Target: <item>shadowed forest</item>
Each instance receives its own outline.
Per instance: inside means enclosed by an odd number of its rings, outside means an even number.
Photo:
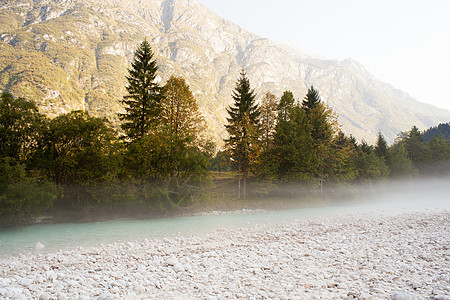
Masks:
[[[285,91],[279,99],[269,91],[261,99],[257,98],[244,71],[237,80],[225,126],[228,133],[223,145],[215,145],[206,133],[207,125],[184,78],[173,76],[161,87],[156,81],[158,67],[149,44],[145,40],[136,51],[127,79],[126,94],[121,101],[125,111],[118,113],[120,126],[116,127],[106,119],[94,117],[83,111],[73,111],[51,119],[40,113],[36,104],[30,99],[16,98],[9,94],[2,94],[0,104],[0,225],[5,226],[41,221],[48,216],[52,221],[73,220],[88,221],[103,217],[160,216],[176,213],[219,208],[223,209],[258,205],[258,201],[275,202],[281,199],[293,199],[298,202],[326,197],[338,189],[396,179],[423,176],[448,176],[450,171],[450,122],[422,132],[414,125],[409,131],[400,133],[392,145],[388,145],[380,131],[375,145],[370,145],[342,132],[332,109],[321,101],[319,92],[312,85],[303,99],[295,99],[291,91]]]

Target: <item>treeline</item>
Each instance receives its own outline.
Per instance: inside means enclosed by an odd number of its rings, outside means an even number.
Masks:
[[[218,154],[213,164],[213,170],[234,169],[238,171],[242,180],[242,196],[246,197],[246,182],[249,175],[261,182],[270,183],[303,183],[312,188],[322,188],[325,183],[342,183],[371,182],[391,178],[410,177],[420,175],[439,175],[448,174],[450,170],[450,141],[444,136],[436,134],[429,138],[429,142],[424,142],[424,135],[414,126],[410,131],[400,133],[394,144],[389,146],[380,131],[375,145],[369,145],[365,142],[358,143],[354,137],[345,135],[339,128],[336,116],[331,109],[321,101],[318,91],[311,87],[302,101],[295,100],[291,91],[285,91],[279,101],[269,91],[259,105],[255,102],[256,98],[246,75],[243,71],[233,94],[234,102],[228,110],[229,118],[226,127],[230,137],[226,141],[226,150]]]
[[[433,137],[437,135],[443,136],[442,137],[446,140],[450,140],[450,122],[446,123],[442,123],[437,126],[430,128],[423,133],[423,141],[426,142],[430,142]]]
[[[259,104],[244,71],[238,80],[233,95],[234,102],[228,108],[227,131],[229,135],[225,142],[225,149],[216,153],[215,146],[205,133],[206,125],[191,91],[183,78],[173,76],[161,87],[156,80],[158,68],[149,44],[145,40],[136,51],[127,79],[126,94],[122,100],[125,111],[118,114],[121,124],[118,131],[106,119],[94,117],[83,111],[75,111],[50,119],[40,113],[34,102],[5,93],[1,96],[0,109],[0,224],[24,222],[45,211],[53,210],[52,215],[64,212],[80,217],[92,211],[117,212],[159,212],[197,202],[204,195],[205,187],[212,188],[211,171],[235,171],[240,183],[236,185],[238,199],[247,197],[246,183],[249,177],[256,185],[259,193],[270,193],[269,187],[284,183],[301,183],[313,190],[332,184],[379,181],[383,179],[434,173],[448,173],[450,153],[449,141],[437,134],[425,144],[422,134],[415,126],[409,132],[401,133],[393,145],[388,146],[381,133],[374,147],[340,132],[336,114],[321,101],[318,91],[311,87],[302,101],[296,100],[291,92],[286,91],[279,100],[269,91]]]
[[[162,86],[156,83],[157,67],[149,44],[145,41],[136,52],[128,78],[127,92],[122,101],[126,111],[118,115],[122,122],[120,134],[106,119],[94,117],[83,111],[75,111],[50,119],[40,113],[35,103],[22,98],[17,99],[6,93],[1,96],[0,110],[0,222],[4,224],[20,222],[51,208],[60,213],[66,211],[81,218],[85,213],[100,209],[104,211],[113,210],[124,212],[160,211],[191,203],[200,196],[202,184],[207,184],[208,165],[215,148],[204,133],[206,125],[191,91],[183,78],[173,76]]]

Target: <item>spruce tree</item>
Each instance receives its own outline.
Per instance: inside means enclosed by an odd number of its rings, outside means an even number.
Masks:
[[[134,59],[131,65],[133,67],[128,70],[130,76],[127,76],[128,84],[126,87],[127,93],[121,102],[125,105],[125,113],[117,115],[122,122],[121,127],[124,131],[128,140],[133,141],[141,138],[157,127],[161,111],[160,96],[160,86],[155,81],[158,68],[156,62],[153,58],[154,55],[148,42],[145,40],[136,51],[134,55]]]
[[[288,121],[281,120],[277,123],[274,138],[273,156],[276,172],[279,180],[284,181],[301,181],[310,179],[314,170],[313,162],[314,160],[314,142],[311,136],[311,126],[304,111],[299,104],[292,106],[287,117]]]
[[[379,158],[383,158],[386,159],[387,154],[388,150],[387,143],[384,137],[380,131],[378,134],[378,135],[375,147],[375,153]]]
[[[243,197],[246,198],[246,179],[250,167],[252,156],[252,150],[254,150],[258,140],[260,128],[259,122],[260,110],[255,101],[256,96],[244,71],[242,71],[241,76],[236,83],[236,87],[233,93],[233,97],[234,103],[227,109],[228,115],[226,129],[230,137],[224,141],[232,157],[238,163],[239,173],[243,178]]]
[[[307,114],[309,114],[311,110],[315,108],[321,101],[319,94],[317,90],[316,91],[312,85],[310,89],[309,88],[307,94],[304,99],[302,103],[302,107],[304,108]]]

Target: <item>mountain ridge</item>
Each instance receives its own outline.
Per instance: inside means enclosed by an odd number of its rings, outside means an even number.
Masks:
[[[95,116],[106,116],[117,123],[116,113],[123,109],[119,102],[125,92],[127,70],[136,48],[145,37],[150,42],[160,68],[159,77],[161,84],[173,74],[185,77],[199,103],[200,108],[211,127],[211,132],[219,140],[225,136],[224,124],[226,115],[226,106],[230,104],[232,91],[241,69],[245,69],[252,85],[260,100],[267,90],[280,97],[284,90],[291,90],[298,101],[302,99],[311,85],[318,89],[323,99],[338,115],[344,131],[372,143],[380,130],[391,143],[397,134],[417,124],[421,130],[450,120],[450,112],[420,103],[405,93],[379,81],[359,63],[351,59],[340,61],[319,59],[292,50],[247,31],[235,24],[220,17],[196,0],[134,0],[128,1],[106,0],[83,1],[79,0],[1,0],[0,8],[0,90],[10,91],[15,95],[35,99],[42,111],[52,116],[74,109],[85,109]]]

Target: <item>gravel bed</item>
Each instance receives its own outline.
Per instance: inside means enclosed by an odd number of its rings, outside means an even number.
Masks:
[[[450,299],[450,213],[448,211],[392,215],[355,214],[296,221],[284,224],[259,225],[249,228],[216,230],[213,234],[110,244],[99,247],[77,249],[47,254],[22,255],[0,259],[0,298],[13,299],[234,299],[413,299]],[[36,248],[44,246],[37,243]]]

